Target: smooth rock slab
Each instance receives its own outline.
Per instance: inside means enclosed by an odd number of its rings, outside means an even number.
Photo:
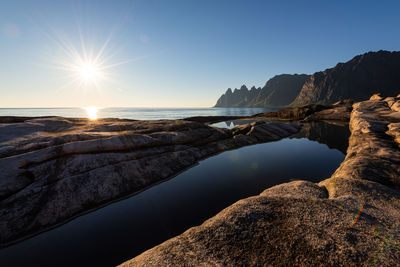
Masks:
[[[202,159],[222,151],[262,142],[277,140],[297,132],[300,128],[300,124],[268,123],[264,122],[250,125],[244,130],[239,131],[235,128],[230,130],[210,127],[196,121],[176,120],[140,121],[113,119],[100,119],[96,121],[55,117],[29,118],[7,117],[0,120],[0,246],[4,246],[55,226],[83,213],[99,207],[119,198],[132,194],[161,181],[167,179],[192,166]]]
[[[399,112],[392,109],[390,104],[375,95],[371,100],[354,104],[350,120],[351,137],[345,160],[331,177],[317,184],[306,181],[296,181],[276,186],[266,190],[259,195],[238,201],[199,226],[191,228],[182,234],[163,243],[122,264],[121,266],[398,266],[400,261],[400,182],[400,149],[398,141],[399,131]]]

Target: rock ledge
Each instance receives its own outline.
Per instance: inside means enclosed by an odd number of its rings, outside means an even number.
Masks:
[[[166,179],[170,178],[204,158],[223,151],[257,143],[277,140],[297,132],[301,126],[295,123],[259,122],[230,129],[221,129],[207,126],[200,122],[185,120],[138,121],[114,119],[100,119],[96,121],[57,117],[28,118],[24,117],[0,117],[0,246],[5,246],[68,220],[89,210],[100,207],[112,201],[139,191]]]
[[[398,266],[400,257],[400,191],[396,190],[400,187],[400,112],[399,108],[400,98],[384,98],[374,97],[370,100],[354,104],[350,122],[351,137],[345,160],[331,177],[317,184],[306,181],[296,181],[269,188],[259,195],[241,200],[232,205],[199,226],[191,228],[182,234],[163,243],[122,264],[122,266],[287,266],[305,265],[310,266],[367,266]]]

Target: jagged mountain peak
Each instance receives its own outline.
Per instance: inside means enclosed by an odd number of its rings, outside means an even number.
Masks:
[[[379,93],[386,95],[397,95],[400,91],[400,52],[380,50],[376,52],[370,52],[356,56],[344,63],[338,63],[335,67],[327,69],[322,72],[315,72],[303,86],[299,94],[292,104],[299,105],[314,103],[331,103],[350,98],[356,101],[366,100],[372,94]]]
[[[300,74],[282,74],[276,75],[269,79],[262,88],[256,89],[254,85],[249,91],[244,84],[233,92],[223,94],[214,106],[219,107],[278,107],[290,105],[301,105],[313,103],[333,103],[345,99],[352,99],[356,101],[361,101],[367,99],[371,95],[377,93],[384,95],[396,95],[400,93],[400,52],[380,50],[376,52],[369,52],[358,55],[346,62],[339,62],[333,67],[317,72],[312,75]]]
[[[282,75],[277,75],[267,81],[263,88],[252,86],[250,90],[244,85],[241,86],[239,90],[235,89],[232,95],[228,96],[225,94],[220,97],[215,106],[218,107],[264,107],[283,106],[292,102],[297,95],[301,88],[301,87],[309,76],[304,74],[299,75],[297,74],[280,74]]]

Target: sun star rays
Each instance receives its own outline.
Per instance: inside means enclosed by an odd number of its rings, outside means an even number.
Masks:
[[[45,67],[60,71],[59,77],[61,81],[57,91],[67,90],[71,90],[82,97],[88,94],[93,96],[93,93],[100,98],[104,95],[102,91],[121,87],[116,78],[115,68],[123,64],[130,62],[132,60],[127,60],[116,62],[115,57],[118,50],[110,46],[112,35],[111,33],[106,40],[101,45],[95,46],[94,42],[87,42],[79,29],[79,34],[76,35],[75,41],[72,41],[68,35],[53,31],[53,34],[45,34],[53,43],[53,47],[49,47],[47,59],[52,63],[46,65]],[[96,99],[91,99],[95,102]],[[86,103],[89,104],[94,104],[96,103]]]

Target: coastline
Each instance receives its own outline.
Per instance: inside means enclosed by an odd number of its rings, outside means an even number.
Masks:
[[[138,192],[153,185],[171,178],[205,158],[224,151],[247,145],[279,139],[297,132],[300,128],[299,124],[270,123],[260,122],[235,128],[231,130],[210,127],[200,123],[182,120],[174,121],[139,121],[102,119],[88,124],[86,119],[69,119],[55,117],[27,120],[23,122],[1,124],[8,133],[12,127],[28,127],[28,139],[11,137],[11,140],[18,149],[10,149],[10,142],[2,147],[2,191],[1,212],[4,219],[0,225],[2,229],[2,246],[6,246],[64,223],[82,214]],[[114,171],[102,170],[93,176],[87,176],[80,168],[85,167],[88,173],[104,168],[104,163],[92,169],[85,161],[85,156],[87,162],[96,161],[104,161],[104,157],[114,165],[123,164],[117,169],[128,170],[118,179],[112,176],[119,172],[114,166]],[[104,182],[96,181],[99,176],[111,175],[109,182],[104,187]],[[43,129],[49,129],[54,131],[42,141]],[[77,177],[86,181],[69,183],[69,177]],[[133,157],[119,159],[121,153],[129,153]],[[35,178],[29,176],[24,180],[27,168]],[[88,200],[74,202],[82,196],[88,197]],[[39,208],[39,214],[32,217],[32,211]],[[143,180],[149,172],[156,172],[148,179]],[[141,128],[137,131],[129,132],[129,127]],[[23,182],[15,184],[13,176]],[[153,168],[161,163],[163,164],[159,170]],[[134,166],[149,166],[141,170]],[[40,128],[39,135],[35,136],[38,130],[30,126]],[[63,171],[67,171],[67,176],[62,179]],[[41,203],[43,197],[51,199]],[[131,167],[137,170],[133,173],[129,171]],[[65,129],[73,129],[72,135]],[[73,173],[75,168],[79,171],[77,175]],[[77,156],[77,165],[72,164]],[[87,181],[96,183],[89,186]],[[142,185],[134,185],[140,180]],[[98,150],[100,156],[95,158]],[[98,131],[103,127],[105,132]],[[123,144],[119,141],[123,137]],[[84,191],[93,189],[98,191]],[[60,167],[60,162],[65,165]],[[46,172],[40,172],[41,168]],[[149,163],[154,161],[159,163]]]
[[[232,265],[245,264],[256,266],[261,264],[298,265],[304,264],[311,265],[327,264],[332,265],[396,265],[400,256],[400,250],[394,248],[399,245],[397,239],[391,239],[388,244],[383,238],[389,234],[396,236],[400,233],[396,223],[400,218],[400,194],[398,190],[400,183],[398,179],[400,174],[399,131],[400,119],[399,98],[382,98],[374,95],[370,100],[354,104],[350,122],[351,133],[349,146],[345,160],[331,177],[317,184],[305,181],[296,181],[269,188],[259,195],[241,200],[222,211],[199,226],[189,229],[184,233],[161,244],[122,264],[122,266],[136,266],[175,265],[190,262],[195,265]]]

